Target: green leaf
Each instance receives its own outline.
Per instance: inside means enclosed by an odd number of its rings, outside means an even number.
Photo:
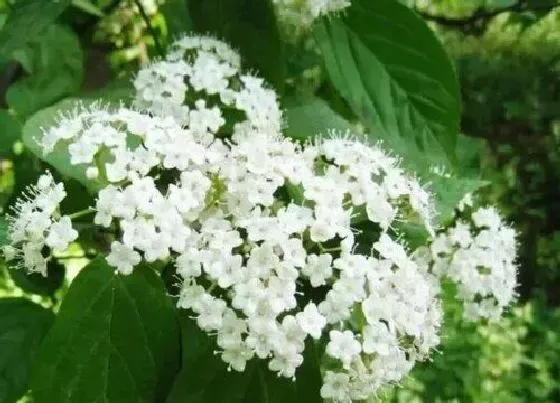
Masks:
[[[393,0],[353,0],[351,6],[345,10],[343,18],[327,18],[315,24],[314,35],[322,54],[324,63],[332,83],[375,139],[383,139],[395,153],[404,157],[404,163],[423,172],[431,164],[444,164],[453,159],[460,114],[458,82],[452,63],[435,35],[419,17],[406,7]]]
[[[443,176],[432,174],[429,178],[429,184],[428,188],[434,195],[435,201],[437,208],[437,224],[443,224],[453,218],[455,209],[466,193],[472,193],[489,183],[480,179],[470,178],[464,178],[452,176]]]
[[[306,341],[304,353],[304,362],[298,369],[296,372],[296,389],[298,401],[304,403],[323,403],[323,400],[320,395],[320,391],[322,384],[322,379],[320,367],[322,354],[324,349],[320,348],[320,342],[316,342],[312,339],[309,336]]]
[[[15,110],[19,115],[24,117],[64,97],[78,92],[82,84],[83,68],[83,57],[78,37],[70,30],[54,24],[46,30],[39,40],[33,47],[35,57],[33,61],[32,76],[16,82],[9,88],[6,94],[6,100],[9,106]]]
[[[150,267],[138,267],[131,276],[118,276],[103,259],[96,259],[83,269],[74,280],[60,308],[59,314],[51,331],[47,334],[38,354],[32,385],[33,395],[36,403],[131,402],[151,402],[162,401],[168,390],[178,368],[179,352],[179,335],[174,310],[161,281]]]
[[[31,367],[39,345],[52,323],[54,316],[52,312],[24,298],[1,298],[0,303],[0,402],[7,403],[15,403],[28,390]]]
[[[109,102],[118,105],[121,103],[128,105],[132,104],[135,94],[135,90],[132,83],[133,79],[130,75],[126,75],[123,77],[112,81],[104,87],[83,93],[79,96],[85,99],[92,100],[96,100],[101,99],[104,103]]]
[[[28,273],[24,270],[16,268],[9,268],[8,270],[12,279],[17,287],[28,293],[46,296],[50,297],[54,296],[55,292],[61,287],[64,282],[65,274],[65,267],[55,260],[50,260],[47,265],[47,277],[39,273]]]
[[[104,15],[101,9],[90,1],[86,0],[71,0],[73,6],[89,14],[100,17],[103,17]]]
[[[104,184],[97,181],[93,181],[87,178],[85,166],[79,165],[71,165],[67,146],[59,142],[51,153],[44,155],[41,148],[38,143],[44,134],[43,129],[46,129],[56,124],[57,120],[62,113],[67,113],[73,110],[81,100],[75,99],[66,99],[56,104],[39,111],[30,117],[26,122],[23,128],[22,140],[28,149],[39,158],[53,166],[61,174],[77,180],[91,190],[99,190]],[[87,106],[88,102],[85,101],[82,103]],[[95,101],[89,101],[90,104]]]
[[[164,16],[166,25],[168,38],[173,39],[186,32],[192,31],[193,23],[190,16],[188,8],[187,1],[183,0],[166,0],[165,3],[159,6],[159,11]]]
[[[457,173],[463,176],[479,176],[481,173],[484,156],[490,154],[486,146],[486,142],[484,138],[477,138],[464,135],[459,135],[457,139],[457,149],[456,153],[457,157]]]
[[[4,246],[8,244],[9,244],[8,235],[8,228],[9,226],[7,221],[4,217],[0,217],[0,247]]]
[[[58,17],[71,2],[71,0],[18,0],[13,7],[5,23],[0,31],[0,55],[5,56],[11,55],[13,51],[21,48],[31,41],[33,41],[41,35]]]
[[[424,225],[406,222],[397,222],[394,227],[398,236],[403,236],[409,251],[413,251],[422,246],[425,246],[427,242],[430,237],[430,233],[426,229]]]
[[[181,324],[183,357],[182,368],[166,403],[258,403],[318,403],[322,402],[319,394],[320,372],[313,359],[305,360],[303,365],[296,374],[297,383],[285,378],[280,378],[267,369],[264,361],[254,359],[248,363],[245,372],[228,371],[227,366],[219,357],[213,353],[217,348],[213,340],[202,331],[192,319],[185,314],[180,317]]]
[[[0,156],[4,156],[9,155],[13,153],[13,149],[12,149],[14,142],[18,140],[21,136],[22,124],[16,119],[6,110],[0,108],[0,126],[1,130],[0,137]]]
[[[326,136],[332,130],[340,132],[346,132],[352,128],[351,124],[331,109],[327,102],[321,99],[313,97],[305,97],[290,104],[286,105],[284,114],[287,124],[285,135],[294,139],[302,140],[311,139],[318,135]]]
[[[273,8],[272,2],[260,0],[189,0],[188,4],[195,31],[204,34],[212,34],[229,43],[241,53],[246,68],[257,70],[259,75],[272,84],[279,93],[283,93],[286,66],[284,55],[284,46],[281,40]]]

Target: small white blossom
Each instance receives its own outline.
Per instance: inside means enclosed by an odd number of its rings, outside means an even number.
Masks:
[[[107,262],[111,265],[117,268],[120,273],[126,275],[131,274],[134,267],[139,263],[141,259],[139,253],[135,251],[131,248],[117,241],[113,241],[111,245],[111,251],[107,258]]]
[[[354,358],[358,356],[361,351],[360,343],[355,338],[354,333],[348,330],[342,332],[334,330],[329,333],[330,342],[327,345],[326,350],[327,354],[342,361],[344,366],[348,366]]]
[[[301,313],[296,314],[296,319],[301,329],[310,335],[315,339],[319,339],[326,324],[326,319],[319,312],[315,304],[309,302]]]
[[[63,250],[67,248],[69,243],[77,239],[78,235],[78,232],[72,228],[72,224],[69,217],[65,216],[58,221],[53,223],[48,230],[48,234],[45,240],[46,245],[53,249],[59,250]]]

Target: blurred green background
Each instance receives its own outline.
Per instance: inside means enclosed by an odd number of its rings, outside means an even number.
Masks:
[[[441,353],[434,355],[433,362],[417,367],[402,388],[384,396],[388,402],[560,402],[560,8],[557,1],[459,0],[410,1],[431,23],[455,61],[461,83],[463,103],[462,131],[468,138],[468,146],[458,148],[469,152],[468,160],[482,168],[483,177],[491,183],[483,191],[483,200],[497,203],[519,232],[519,301],[499,324],[477,326],[463,323],[457,307],[448,309]]]
[[[417,367],[400,388],[379,394],[385,402],[560,402],[560,8],[557,1],[536,0],[410,0],[402,2],[417,9],[436,31],[455,61],[462,88],[463,103],[462,136],[458,151],[465,162],[465,170],[480,170],[484,179],[491,183],[481,191],[483,200],[498,204],[508,219],[519,231],[519,301],[499,324],[469,324],[462,321],[459,307],[449,301],[442,344],[432,361]],[[24,120],[35,111],[67,96],[97,89],[110,81],[129,83],[132,72],[157,51],[145,21],[149,20],[163,44],[184,29],[189,20],[180,13],[184,3],[178,0],[159,1],[153,0],[77,1],[61,15],[52,35],[46,35],[19,54],[16,61],[0,60],[0,122],[3,134],[0,150],[0,203],[5,204],[28,183],[34,181],[42,168],[37,159],[21,149],[17,140]],[[5,267],[0,267],[0,295],[19,295],[30,289],[29,280],[38,289],[33,298],[43,304],[57,304],[59,298],[48,291],[55,288],[37,278],[9,276]],[[77,183],[72,192],[83,206],[92,204],[91,198]],[[61,258],[70,273],[82,263],[70,256]],[[10,8],[11,1],[0,0],[0,26]],[[68,53],[73,47],[86,63],[75,65]],[[49,74],[69,76],[54,88]],[[38,91],[43,95],[29,103],[28,91]],[[128,93],[115,85],[115,98]],[[66,34],[67,40],[62,50],[56,46]],[[145,15],[140,13],[136,3],[143,4]],[[15,81],[20,86],[13,91]],[[85,251],[75,251],[80,257]]]

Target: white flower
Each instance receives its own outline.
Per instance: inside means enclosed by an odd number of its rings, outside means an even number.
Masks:
[[[491,230],[497,230],[502,225],[502,221],[496,209],[492,208],[481,208],[472,213],[472,219],[475,225],[479,228],[487,228]]]
[[[302,272],[305,276],[309,277],[311,285],[314,287],[318,287],[326,284],[326,280],[330,278],[333,273],[331,263],[332,265],[332,256],[328,254],[324,254],[319,256],[315,255],[308,255],[306,265],[302,268]]]
[[[228,364],[235,370],[241,372],[245,370],[246,364],[254,355],[253,351],[244,344],[240,343],[233,347],[225,349],[221,355],[222,360]]]
[[[516,232],[504,223],[496,208],[492,207],[474,209],[469,218],[470,222],[458,221],[444,232],[440,232],[430,245],[431,258],[423,262],[427,269],[436,276],[448,278],[457,284],[458,288],[457,297],[463,301],[465,317],[469,320],[475,320],[482,318],[497,320],[515,297],[516,277],[517,273],[516,258]]]
[[[107,258],[107,262],[112,266],[116,267],[118,271],[122,274],[126,275],[131,274],[134,267],[135,266],[140,263],[141,258],[139,253],[135,251],[131,248],[117,241],[113,241],[111,245],[111,251]]]
[[[324,375],[323,384],[320,392],[323,399],[331,399],[335,402],[351,403],[350,394],[350,377],[347,373],[328,371]]]
[[[63,250],[67,248],[68,244],[76,239],[79,234],[72,227],[70,218],[66,216],[60,217],[59,208],[60,203],[66,195],[63,184],[57,184],[48,172],[39,177],[37,184],[28,187],[21,198],[16,201],[13,208],[13,214],[7,218],[9,224],[7,234],[10,245],[3,248],[6,259],[18,261],[17,266],[22,267],[31,272],[39,272],[46,276],[46,266],[49,256],[43,256],[43,248],[46,246],[52,249]]]
[[[176,258],[176,263],[177,273],[186,279],[192,277],[197,277],[201,275],[202,271],[201,267],[202,261],[202,257],[200,251],[194,248],[190,248]]]
[[[78,232],[72,228],[72,224],[70,218],[65,216],[58,221],[52,224],[49,229],[47,238],[45,240],[46,245],[53,249],[59,250],[63,250],[67,248],[69,243],[75,240],[78,236]]]
[[[342,332],[334,330],[329,332],[329,342],[326,348],[326,353],[332,357],[340,360],[346,368],[359,354],[361,351],[361,344],[356,340],[353,331],[347,330]]]
[[[137,90],[136,104],[158,115],[169,114],[179,122],[187,125],[198,137],[204,137],[208,134],[216,134],[225,123],[221,109],[234,107],[242,112],[247,118],[234,124],[234,132],[240,132],[242,127],[256,129],[260,132],[274,135],[278,134],[281,126],[281,113],[276,100],[275,92],[265,88],[262,79],[241,74],[239,55],[226,44],[212,38],[201,36],[184,36],[170,45],[170,52],[165,59],[140,70],[134,84]],[[208,108],[204,99],[198,97],[202,93],[209,97],[219,95],[220,103],[212,108]],[[191,91],[194,97],[185,97],[185,93]],[[241,88],[231,83],[238,83]],[[194,102],[189,100],[195,98]]]
[[[306,333],[310,335],[315,339],[319,339],[326,324],[326,320],[324,316],[320,314],[318,310],[316,305],[312,303],[308,303],[302,312],[296,314],[296,319],[299,325]]]
[[[456,227],[451,237],[436,238],[430,251],[413,259],[395,235],[401,222],[419,224],[431,233],[433,210],[430,194],[399,166],[399,160],[378,147],[349,136],[334,136],[301,146],[281,136],[282,116],[275,92],[260,78],[242,72],[240,56],[225,43],[205,36],[185,36],[171,44],[168,56],[139,71],[134,83],[137,109],[92,107],[76,109],[45,132],[41,145],[46,154],[59,144],[69,148],[71,164],[80,164],[97,183],[113,183],[100,190],[95,208],[95,223],[118,231],[106,261],[121,273],[128,274],[141,262],[161,260],[175,265],[180,288],[177,306],[188,310],[200,328],[217,339],[218,353],[230,368],[241,372],[255,355],[280,376],[292,378],[303,361],[307,334],[318,340],[330,329],[327,353],[331,359],[321,392],[323,397],[338,402],[369,399],[382,385],[399,380],[418,361],[425,359],[438,342],[441,313],[435,258],[450,268],[444,270],[451,279],[463,270],[491,266],[492,277],[485,271],[470,270],[469,281],[460,282],[459,292],[471,302],[473,289],[485,298],[472,312],[494,315],[494,300],[506,301],[509,287],[493,285],[494,278],[507,283],[509,266],[497,264],[516,246],[510,233],[497,226],[490,214],[479,214],[475,222]],[[70,220],[58,218],[58,205],[64,196],[64,190],[47,178],[40,181],[37,200],[32,209],[22,209],[20,222],[12,228],[11,236],[22,248],[22,259],[38,271],[47,266],[41,252],[44,246],[64,246],[77,235],[68,225]],[[299,18],[309,20],[349,5],[345,0],[306,0],[285,8],[302,12]],[[470,255],[459,249],[475,248],[479,251]],[[494,237],[502,249],[491,249]],[[475,236],[467,229],[478,226]],[[6,254],[13,257],[14,251],[6,248]]]
[[[362,348],[364,352],[369,354],[376,353],[383,356],[388,355],[392,348],[397,347],[397,341],[396,336],[392,334],[384,323],[378,322],[374,322],[364,328]]]

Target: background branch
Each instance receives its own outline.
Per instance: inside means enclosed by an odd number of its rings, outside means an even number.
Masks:
[[[159,40],[158,35],[156,31],[153,27],[151,23],[150,19],[145,10],[143,6],[139,0],[135,0],[135,3],[139,10],[147,26],[147,28],[154,41],[154,44],[157,52],[162,58],[165,57],[165,51]]]
[[[550,11],[559,6],[559,4],[550,4],[532,5],[528,4],[526,0],[518,0],[516,3],[506,7],[498,8],[489,10],[481,7],[474,11],[474,13],[468,16],[462,17],[450,17],[442,15],[436,15],[421,11],[416,8],[416,12],[426,20],[434,22],[440,25],[452,28],[457,28],[467,30],[476,28],[486,24],[493,18],[501,14],[509,12],[543,11]]]

